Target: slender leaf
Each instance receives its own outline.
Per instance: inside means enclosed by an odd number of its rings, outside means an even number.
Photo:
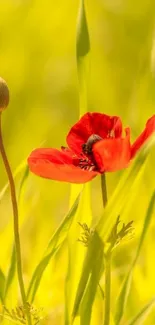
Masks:
[[[105,299],[105,295],[103,290],[99,282],[98,287],[100,295],[103,300]]]
[[[13,177],[16,178],[26,166],[27,165],[26,160],[23,160],[20,164],[16,169],[13,174]],[[9,183],[7,183],[0,192],[0,201],[1,201],[6,192],[9,188]]]
[[[29,175],[29,169],[28,165],[26,165],[23,176],[21,180],[18,194],[18,202],[19,204],[20,200],[24,186],[27,179]]]
[[[154,191],[151,197],[147,211],[146,216],[144,220],[144,223],[142,231],[139,242],[135,258],[133,262],[134,266],[136,264],[140,254],[142,246],[144,242],[148,229],[150,225],[151,220],[153,213],[155,202],[155,191]]]
[[[86,290],[86,294],[84,300],[84,304],[81,310],[82,314],[82,320],[85,313],[86,302],[89,296],[91,298],[90,305],[92,309],[92,305],[94,298],[97,286],[99,281],[99,277],[101,269],[102,259],[103,243],[96,232],[95,232],[90,243],[85,260],[83,267],[82,275],[79,282],[73,309],[72,316],[72,322],[73,322],[79,310],[79,307],[83,296],[85,291]],[[101,259],[101,264],[99,262],[99,267],[97,269],[96,263],[98,263],[99,261],[98,262],[99,256]],[[89,320],[90,315],[88,312],[87,316],[87,320]],[[90,291],[92,287],[93,290],[92,293],[92,296]],[[86,289],[86,288],[87,284],[88,283],[88,289]],[[89,279],[90,277],[90,281],[89,283]]]
[[[89,325],[91,320],[92,309],[98,284],[99,284],[99,282],[101,274],[101,269],[103,272],[103,244],[100,240],[98,244],[97,242],[98,247],[97,248],[95,244],[95,253],[94,260],[95,260],[92,267],[91,273],[87,287],[85,291],[84,296],[81,303],[80,312],[80,320],[81,318],[80,324],[83,325]]]
[[[77,60],[80,60],[80,58],[85,56],[89,53],[90,49],[90,45],[89,34],[88,30],[87,21],[86,17],[84,0],[80,0],[79,13],[77,28],[77,42],[76,46],[77,52]]]
[[[143,244],[149,227],[151,220],[155,203],[155,191],[154,191],[151,198],[146,215],[143,226],[142,231],[137,249],[135,257],[127,275],[124,281],[117,300],[116,308],[115,319],[116,325],[119,325],[121,320],[126,306],[127,300],[129,293],[131,285],[133,271],[139,257],[141,250]]]
[[[68,235],[68,247],[69,255],[68,268],[66,280],[66,302],[65,325],[70,324],[72,311],[77,289],[83,266],[83,262],[86,254],[86,249],[77,239],[81,237],[83,230],[78,223],[90,225],[92,222],[92,213],[90,205],[90,189],[89,184],[85,184],[80,202]],[[75,190],[72,186],[72,192]]]
[[[77,209],[79,203],[80,195],[78,195],[72,207],[69,211],[68,213],[63,220],[61,224],[52,237],[49,243],[46,251],[43,257],[37,266],[35,270],[31,279],[29,287],[27,293],[27,300],[28,300],[32,303],[34,300],[36,294],[39,287],[40,282],[44,272],[50,261],[52,257],[59,249],[63,243],[66,238],[67,234],[68,231],[71,225],[72,221]]]
[[[153,306],[154,308],[155,302],[155,298],[153,298],[148,304],[144,306],[142,310],[127,324],[130,325],[139,325],[144,324],[144,322],[149,315],[152,310]]]
[[[5,281],[5,276],[1,269],[0,270],[0,298],[2,303],[4,303],[4,295]]]
[[[78,74],[79,82],[79,101],[80,115],[83,115],[87,110],[87,91],[89,72],[89,60],[90,44],[89,35],[86,16],[84,0],[80,0],[79,13],[77,29],[77,41],[76,45],[77,63]]]
[[[14,278],[16,270],[16,256],[15,247],[13,246],[12,254],[11,259],[11,260],[8,272],[6,279],[5,285],[4,296],[4,302],[6,298],[10,287]]]
[[[25,179],[28,177],[29,169],[27,163],[27,159],[24,159],[18,166],[13,173],[13,177],[16,178],[23,170],[24,168],[24,174],[22,178],[19,190],[19,194],[18,194],[20,197],[21,193],[21,192],[23,185],[22,183],[25,183]],[[7,182],[3,188],[2,190],[1,188],[0,195],[0,201],[1,201],[3,197],[9,188],[9,183]],[[39,146],[45,143],[47,141],[42,141],[39,145]],[[18,199],[19,201],[19,198]]]

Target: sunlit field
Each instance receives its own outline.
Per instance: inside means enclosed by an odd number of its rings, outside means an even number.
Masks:
[[[56,1],[26,0],[0,0],[0,78],[0,118],[0,264],[0,320],[1,324],[57,325],[155,325],[155,141],[154,137],[155,125],[155,45],[154,37],[155,15],[155,0],[65,0]],[[32,151],[41,148],[55,148],[59,150],[63,146],[72,148],[72,153],[63,148],[61,152],[66,158],[59,160],[56,152],[41,156],[42,151]],[[9,168],[4,157],[5,150],[13,176],[11,183],[12,189],[15,183],[16,195],[12,192],[12,200],[7,172]],[[84,116],[91,119],[84,118],[72,132],[72,141],[67,136],[72,127]],[[6,105],[6,95],[3,90],[9,89],[10,95],[9,106]],[[143,131],[143,135],[135,146],[131,146]],[[106,114],[106,118],[101,115],[92,114],[84,115],[88,112]],[[121,131],[121,120],[123,125],[123,131]],[[130,143],[128,132],[130,127]]]

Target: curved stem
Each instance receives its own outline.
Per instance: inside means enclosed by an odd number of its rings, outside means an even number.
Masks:
[[[107,198],[107,194],[106,179],[105,174],[104,172],[101,176],[101,187],[102,193],[103,207],[105,207],[107,203],[108,199]]]
[[[104,325],[109,325],[110,321],[110,302],[111,286],[111,252],[109,252],[109,253],[105,258],[105,308]]]
[[[2,132],[1,125],[1,114],[3,113],[0,113],[0,154],[1,152],[3,162],[5,167],[9,182],[11,195],[11,199],[13,212],[14,234],[15,244],[16,250],[17,268],[18,278],[20,289],[23,305],[25,309],[28,325],[31,325],[31,319],[27,304],[25,291],[23,278],[22,269],[21,250],[20,240],[19,233],[19,222],[18,209],[16,195],[15,185],[12,173],[7,156],[5,150],[3,142]]]

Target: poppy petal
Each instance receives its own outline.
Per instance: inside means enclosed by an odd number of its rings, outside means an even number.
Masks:
[[[48,149],[45,148],[41,149],[37,149],[32,152],[28,158],[28,162],[30,170],[35,174],[44,178],[46,178],[59,181],[63,181],[73,183],[84,183],[89,181],[93,178],[99,173],[96,172],[83,170],[78,167],[73,165],[72,162],[72,158],[64,152],[59,151],[55,149]]]
[[[84,115],[81,118],[71,129],[67,136],[67,143],[70,148],[76,153],[80,153],[82,149],[82,145],[87,142],[88,138],[93,134],[95,134],[99,135],[102,139],[109,137],[111,132],[113,133],[112,137],[121,137],[122,131],[122,124],[120,118],[116,116],[109,116],[104,114],[98,113],[91,113],[89,112]]]
[[[130,128],[125,128],[126,134],[125,138],[117,138],[113,139],[111,138],[99,141],[93,145],[93,154],[96,162],[101,173],[106,172],[111,172],[119,170],[127,167],[129,163],[131,154],[130,151]]]
[[[131,159],[135,156],[137,152],[143,145],[148,139],[152,134],[154,131],[155,133],[155,115],[154,115],[147,121],[146,126],[144,130],[136,140],[131,147]]]
[[[68,151],[62,151],[52,148],[40,148],[38,149],[33,150],[28,159],[28,161],[34,159],[32,160],[42,159],[58,164],[71,164],[72,162],[72,158],[74,154],[72,152],[72,157],[70,153],[71,152],[70,149],[68,154]]]

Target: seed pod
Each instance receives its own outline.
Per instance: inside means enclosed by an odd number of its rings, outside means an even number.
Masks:
[[[9,90],[6,82],[5,81],[5,80],[0,77],[0,112],[1,112],[6,109],[9,103]]]

